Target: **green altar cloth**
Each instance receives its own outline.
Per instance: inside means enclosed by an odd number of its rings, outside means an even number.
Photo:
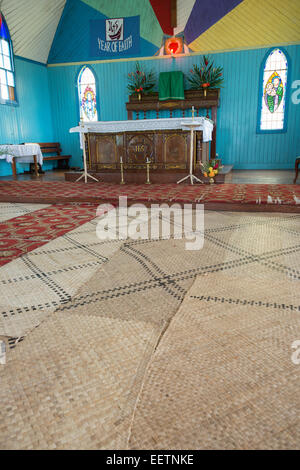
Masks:
[[[178,99],[184,99],[184,77],[183,72],[179,71],[173,71],[171,72],[163,72],[159,74],[159,100]]]

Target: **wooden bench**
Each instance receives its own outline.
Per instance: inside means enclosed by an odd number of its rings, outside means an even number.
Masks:
[[[69,169],[69,161],[71,157],[71,155],[61,155],[61,150],[60,143],[56,142],[57,143],[39,143],[39,145],[41,149],[43,155],[43,161],[51,161],[56,160],[58,161],[58,165],[56,169]],[[44,156],[46,154],[55,154],[57,155],[45,156]]]

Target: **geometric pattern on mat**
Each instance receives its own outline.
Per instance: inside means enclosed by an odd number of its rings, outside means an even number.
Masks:
[[[26,213],[17,217],[11,218],[0,223],[0,266],[10,262],[14,259],[37,248],[54,239],[60,236],[95,217],[97,205],[89,203],[81,203],[79,204],[71,203],[65,204],[58,204],[41,208],[41,209]]]
[[[270,279],[258,282],[246,276],[238,279],[227,274],[212,273],[205,277],[197,277],[151,359],[134,416],[129,447],[135,449],[299,449],[300,425],[300,367],[293,364],[291,358],[293,341],[300,338],[300,311],[299,292],[295,288],[295,282],[283,280],[270,283]]]
[[[283,339],[289,341],[294,330],[295,310],[274,308],[274,302],[296,306],[300,303],[290,296],[299,290],[299,216],[291,215],[250,216],[242,213],[206,212],[204,249],[197,251],[185,251],[184,240],[123,241],[110,259],[97,269],[84,285],[80,286],[75,294],[68,298],[20,343],[9,352],[6,365],[0,369],[0,400],[3,405],[1,411],[0,448],[75,448],[104,449],[136,448],[147,444],[148,439],[157,439],[155,448],[164,448],[167,442],[166,436],[152,434],[152,424],[148,422],[141,433],[140,422],[148,417],[143,412],[143,394],[147,390],[150,373],[149,365],[153,364],[177,316],[178,309],[197,276],[205,289],[205,293],[196,283],[193,302],[219,310],[213,319],[223,321],[224,337],[216,335],[215,343],[228,339],[228,351],[233,324],[239,340],[244,322],[246,328],[254,327],[253,338],[258,334],[268,337],[271,325],[285,328],[284,315],[287,321]],[[261,349],[257,348],[257,367],[254,359],[255,343],[254,339],[244,344],[243,358],[247,357],[257,375],[252,376],[253,383],[245,383],[240,388],[250,395],[256,387],[262,369],[264,388],[259,390],[259,400],[270,392],[272,374],[278,377],[276,360],[268,360],[268,366],[263,370]],[[173,359],[183,354],[183,365],[185,357],[194,354],[188,339],[186,344],[173,353]],[[171,414],[165,428],[174,424],[181,431],[181,422],[185,422],[185,415],[178,414],[175,419]],[[294,369],[282,367],[284,384],[289,380],[296,386]],[[260,306],[252,305],[255,318],[247,318],[245,301],[262,302]],[[231,371],[233,379],[238,381],[239,373],[235,376],[231,369],[237,362],[230,363],[225,356],[222,369]],[[239,447],[241,442],[229,436],[225,447],[232,448]],[[186,430],[192,441],[183,444],[191,449],[198,442],[192,431]],[[238,420],[238,413],[244,409],[232,401],[233,419]],[[203,346],[196,339],[204,333],[195,326],[193,346]],[[275,343],[275,359],[282,352],[276,344],[278,337],[272,336],[271,342]],[[290,427],[286,431],[287,440],[292,446],[294,442]],[[234,321],[231,315],[233,311],[246,312]],[[232,342],[231,354],[238,355],[237,343]],[[239,430],[246,436],[249,430],[243,416],[245,426]],[[178,400],[170,387],[169,401]],[[153,396],[160,398],[159,389],[153,389]],[[274,247],[269,245],[271,233],[275,239]],[[198,402],[193,407],[200,406],[198,390],[194,392]],[[288,385],[284,400],[293,391]],[[286,353],[288,361],[291,353],[289,342]],[[202,296],[221,298],[213,302]],[[26,316],[26,311],[20,309],[19,318]],[[213,278],[213,293],[207,283]],[[245,378],[245,361],[240,367]],[[214,382],[210,380],[209,387],[213,394]],[[191,361],[197,373],[198,361]],[[181,384],[185,370],[182,366],[180,380]],[[286,403],[297,405],[296,398]],[[279,429],[273,419],[274,433]],[[242,294],[236,288],[244,285]],[[249,414],[249,423],[256,425]],[[230,402],[230,395],[226,396],[226,404]],[[191,413],[189,407],[181,413]],[[216,431],[224,433],[221,425]],[[280,286],[291,285],[280,291]],[[226,317],[230,326],[226,330]],[[9,318],[13,325],[14,314]],[[279,407],[283,404],[279,399],[277,403]],[[204,419],[203,426],[210,424]],[[157,400],[152,406],[159,406]],[[232,280],[228,285],[228,275]]]
[[[59,306],[72,298],[79,288],[83,284],[98,270],[100,266],[108,260],[118,248],[121,243],[117,240],[100,241],[96,235],[96,226],[99,219],[94,219],[61,236],[20,257],[1,267],[0,272],[0,288],[1,292],[0,309],[0,335],[10,338],[9,348],[15,347],[14,340],[23,337]]]
[[[0,201],[53,203],[70,201],[79,202],[97,202],[101,201],[116,202],[120,195],[127,195],[128,199],[142,202],[151,201],[168,201],[188,203],[196,202],[209,203],[226,203],[249,204],[284,205],[294,206],[300,203],[300,185],[260,184],[234,184],[198,185],[156,184],[149,186],[142,184],[138,185],[128,184],[122,187],[118,184],[100,182],[100,183],[81,184],[70,182],[58,182],[14,181],[0,181]]]
[[[5,221],[19,216],[25,214],[44,208],[48,207],[48,205],[44,204],[38,204],[10,203],[0,203],[0,222],[4,222]]]

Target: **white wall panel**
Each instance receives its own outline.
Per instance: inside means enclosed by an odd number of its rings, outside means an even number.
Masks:
[[[176,34],[183,31],[190,15],[196,0],[177,0],[177,26],[174,30],[175,34]]]
[[[46,63],[52,43],[66,0],[2,0],[1,9],[8,25],[13,43],[14,50],[14,54],[29,59],[44,63]]]

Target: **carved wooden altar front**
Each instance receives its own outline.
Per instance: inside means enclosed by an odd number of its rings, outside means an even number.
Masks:
[[[120,161],[122,157],[125,168],[134,170],[146,168],[146,158],[150,159],[152,170],[187,170],[190,145],[190,132],[181,130],[166,130],[162,131],[124,132],[123,133],[105,134],[92,133],[88,135],[89,157],[89,167],[92,172],[100,172],[104,170],[115,170],[120,169]],[[201,140],[201,131],[195,133],[195,138]]]
[[[88,165],[89,171],[93,174],[98,174],[102,181],[114,181],[119,182],[120,176],[120,161],[123,161],[126,181],[133,183],[141,183],[145,182],[146,163],[147,157],[151,162],[151,180],[158,183],[171,182],[176,182],[179,178],[188,173],[189,167],[190,143],[190,132],[182,130],[165,130],[161,131],[128,132],[108,134],[88,133]],[[197,130],[194,134],[194,147],[196,150],[194,155],[195,163],[201,159],[201,151],[202,132]]]

